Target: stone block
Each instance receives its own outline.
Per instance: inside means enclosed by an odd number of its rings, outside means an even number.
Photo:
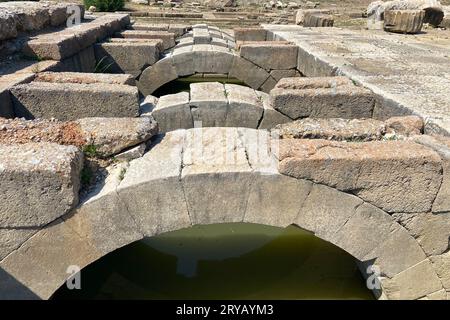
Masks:
[[[303,25],[305,27],[333,27],[334,21],[334,19],[332,15],[325,14],[319,13],[312,13],[305,16],[305,17]]]
[[[228,109],[225,126],[230,127],[243,127],[256,129],[262,116],[264,109],[261,101],[256,93],[253,89],[242,86],[230,84],[225,84],[226,97],[227,97],[229,106]]]
[[[152,66],[148,67],[144,70],[139,78],[137,85],[140,91],[145,95],[151,95],[152,93],[163,85],[178,78],[177,71],[173,65],[173,61],[171,57],[165,57]]]
[[[157,39],[161,40],[163,43],[163,50],[166,50],[175,46],[175,34],[167,31],[150,31],[130,30],[126,30],[119,33],[118,36],[129,39]]]
[[[112,42],[100,43],[95,45],[95,56],[98,64],[101,60],[103,65],[108,67],[108,72],[123,73],[128,73],[134,76],[138,76],[145,67],[155,64],[159,59],[159,55],[160,53],[159,48],[162,44],[162,40],[149,40],[145,42]]]
[[[223,84],[216,82],[210,82],[206,83],[194,83],[190,85],[191,91],[191,102],[190,100],[191,111],[194,123],[201,121],[201,127],[220,127],[225,126],[226,122],[228,107],[228,100],[225,93],[225,88]]]
[[[83,156],[80,150],[73,146],[64,146],[48,143],[29,143],[18,145],[1,145],[0,160],[0,201],[0,227],[39,227],[47,224],[68,212],[78,203],[78,193],[80,185],[80,173],[83,166]]]
[[[421,30],[423,25],[425,14],[425,10],[388,10],[384,12],[384,28],[386,31],[400,33],[406,33],[410,34],[419,33]]]
[[[111,84],[134,85],[135,81],[131,75],[127,74],[115,74],[93,73],[66,72],[65,72],[43,72],[36,74],[34,81],[42,82],[59,83],[78,83],[87,84],[102,83]]]
[[[323,140],[312,140],[284,139],[280,141],[279,169],[281,173],[302,179],[306,179],[333,187],[346,192],[351,192],[366,201],[388,212],[424,212],[429,211],[441,185],[442,177],[442,167],[441,160],[438,154],[432,150],[415,143],[407,141],[380,141],[358,143],[348,142],[338,142]]]
[[[0,117],[11,118],[15,117],[14,116],[14,111],[12,102],[9,90],[1,90],[0,88]]]
[[[235,28],[234,31],[235,40],[238,41],[266,41],[267,39],[267,32],[268,31],[263,28]]]
[[[107,117],[134,117],[138,115],[139,108],[138,91],[136,87],[126,85],[122,85],[98,83],[93,84],[61,83],[34,82],[15,86],[11,90],[16,116],[28,118],[55,118],[61,120],[74,120],[85,117],[94,117],[98,116]]]
[[[241,80],[251,87],[256,90],[260,88],[268,78],[270,76],[268,72],[254,64],[240,57],[235,56],[229,72],[229,76],[236,78]]]
[[[160,132],[167,132],[179,129],[187,129],[193,127],[193,121],[190,108],[189,99],[189,93],[185,92],[179,92],[181,93],[162,96],[159,100],[152,114],[158,124]]]
[[[268,71],[282,69],[291,69],[296,68],[297,65],[298,49],[296,45],[290,44],[279,43],[275,41],[273,42],[263,42],[255,44],[243,44],[240,48],[240,56]]]
[[[263,116],[258,128],[261,129],[272,129],[277,125],[292,121],[293,120],[289,118],[276,110],[271,106],[270,101],[269,95],[266,93],[257,91],[259,98],[263,102],[264,111]]]

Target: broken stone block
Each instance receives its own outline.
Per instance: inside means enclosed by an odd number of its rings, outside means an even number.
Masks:
[[[371,118],[375,103],[375,99],[371,91],[362,87],[355,86],[350,80],[340,77],[330,77],[328,78],[296,78],[282,79],[270,93],[271,104],[274,108],[292,119],[296,119],[305,117],[324,118],[344,118],[348,119],[357,118]]]
[[[332,27],[334,23],[334,19],[333,16],[324,14],[316,13],[314,14],[310,14],[306,16],[303,25],[305,27]]]
[[[421,31],[423,24],[425,13],[423,10],[387,10],[384,14],[384,29],[389,32],[402,33],[413,34],[418,33]]]
[[[424,128],[424,123],[421,117],[415,116],[401,116],[397,117],[393,117],[385,121],[388,133],[396,134],[406,136],[418,135],[422,133]]]
[[[353,142],[342,142],[322,140],[294,139],[281,139],[280,143],[279,162],[279,171],[284,174],[301,179],[306,179],[357,195],[362,199],[388,212],[426,212],[430,210],[439,190],[442,180],[442,162],[440,156],[433,150],[418,144],[408,141],[378,141],[357,143]]]
[[[385,124],[381,121],[373,119],[341,119],[337,118],[323,119],[306,118],[292,122],[278,125],[275,129],[281,139],[287,139],[291,138],[298,139],[321,139],[343,141],[353,141],[357,142],[366,141],[380,140],[383,136],[386,130]]]
[[[298,46],[291,44],[282,43],[275,41],[264,41],[266,42],[248,43],[242,44],[240,48],[240,56],[257,65],[269,71],[282,69],[284,70],[296,68],[298,55]]]
[[[78,193],[80,185],[80,175],[83,165],[83,154],[77,147],[60,145],[51,143],[26,143],[28,144],[0,145],[0,227],[39,227],[47,224],[70,211],[78,202]]]
[[[17,85],[11,88],[11,92],[15,111],[17,117],[23,117],[28,119],[39,118],[55,118],[61,120],[75,120],[80,118],[100,116],[105,117],[133,117],[138,115],[139,109],[138,88],[131,86],[125,85],[98,83],[91,84],[69,83],[60,83],[38,82]]]
[[[158,124],[160,132],[166,132],[179,129],[193,128],[193,122],[189,102],[189,92],[179,92],[181,93],[167,95],[160,97],[156,106],[152,112],[152,116],[154,117]]]

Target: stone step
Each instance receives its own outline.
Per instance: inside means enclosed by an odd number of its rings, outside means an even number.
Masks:
[[[281,79],[279,84],[270,92],[271,104],[277,110],[294,120],[300,118],[308,117],[317,118],[372,118],[372,115],[375,103],[375,99],[371,91],[362,87],[355,86],[351,81],[340,77],[312,78],[300,78]]]
[[[130,30],[126,30],[116,34],[117,38],[118,37],[129,39],[158,39],[162,40],[163,44],[163,49],[166,50],[175,46],[175,34],[171,32],[165,31],[152,31]]]
[[[11,88],[11,91],[15,115],[29,119],[38,118],[55,118],[61,120],[74,120],[86,117],[134,117],[138,115],[139,109],[139,100],[138,89],[132,86],[126,85],[98,83],[89,84],[71,83],[62,83],[32,82],[30,83],[17,85]]]
[[[113,74],[91,73],[67,72],[42,72],[37,74],[34,80],[39,82],[62,83],[75,83],[86,84],[103,83],[110,84],[135,85],[135,80],[131,75],[127,74]]]
[[[84,49],[126,27],[130,22],[129,15],[121,14],[107,14],[96,19],[90,22],[68,28],[58,32],[43,34],[35,37],[28,41],[24,47],[23,51],[26,55],[43,59],[62,60],[74,55]]]
[[[412,34],[419,33],[421,30],[423,25],[425,14],[424,10],[387,10],[384,14],[384,29],[389,32],[404,33]]]
[[[303,24],[304,27],[333,27],[334,21],[334,19],[332,15],[323,14],[319,13],[313,13],[306,15]]]
[[[94,47],[95,56],[97,63],[101,63],[100,68],[107,67],[107,72],[122,73],[127,73],[135,77],[139,76],[144,68],[145,67],[153,65],[159,60],[160,54],[164,49],[163,44],[163,40],[159,39],[141,39],[119,38],[111,38],[109,41],[95,44]]]

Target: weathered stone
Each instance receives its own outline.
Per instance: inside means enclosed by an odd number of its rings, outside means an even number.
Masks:
[[[393,117],[385,121],[388,133],[398,134],[403,136],[418,135],[423,132],[424,124],[423,120],[419,117],[415,116],[403,116],[399,117]]]
[[[148,40],[144,42],[113,42],[99,43],[94,46],[96,59],[98,62],[102,61],[103,66],[108,66],[108,72],[125,73],[129,73],[137,77],[142,72],[143,68],[156,63],[159,59],[160,52],[159,47],[163,45],[161,40],[155,39],[157,40]]]
[[[252,180],[251,171],[246,155],[245,149],[241,142],[237,128],[200,128],[187,131],[186,146],[183,153],[183,168],[181,174],[184,191],[190,216],[194,224],[205,224],[229,222],[242,222],[245,214]]]
[[[266,93],[268,93],[276,86],[277,82],[272,76],[269,76],[268,78],[261,87],[260,90]]]
[[[438,192],[442,179],[441,172],[442,168],[440,156],[430,149],[408,141],[396,141],[355,143],[337,142],[322,140],[310,140],[284,139],[280,141],[279,168],[281,173],[298,178],[311,180],[345,191],[354,193],[363,199],[388,212],[425,212],[431,209],[432,204]]]
[[[1,90],[0,88],[0,117],[11,118],[15,117],[14,116],[14,111],[9,90]]]
[[[267,32],[265,29],[261,28],[235,28],[234,31],[234,36],[236,41],[266,41],[267,36]]]
[[[189,63],[193,63],[195,72],[198,73],[208,73],[225,74],[229,73],[234,56],[228,49],[221,47],[209,45],[193,45],[193,60]]]
[[[20,228],[16,229],[12,228],[0,228],[0,261],[2,260],[9,254],[15,250],[35,233],[40,229],[36,228],[37,229],[29,228]]]
[[[152,116],[151,114],[157,104],[159,99],[156,97],[151,95],[147,95],[144,100],[141,102],[139,112],[141,117],[142,116]]]
[[[29,143],[20,145],[1,145],[0,160],[0,200],[1,205],[0,212],[0,227],[37,227],[45,225],[63,215],[73,208],[78,203],[79,179],[80,173],[83,166],[83,155],[76,147],[45,143],[38,144]]]
[[[440,255],[432,256],[431,255],[430,259],[436,272],[438,276],[442,282],[444,288],[448,290],[450,289],[450,252],[446,252]]]
[[[384,238],[379,240],[379,245],[372,251],[364,257],[361,260],[365,266],[375,265],[379,267],[382,276],[392,277],[424,260],[426,257],[422,249],[414,238],[402,227],[398,225],[393,232]],[[397,246],[401,244],[402,249],[398,251]]]
[[[434,150],[440,155],[442,160],[443,174],[443,178],[438,195],[436,197],[433,204],[432,211],[435,213],[450,213],[450,139],[445,137],[422,135],[419,135],[412,137],[413,141],[414,141]]]
[[[299,77],[301,77],[301,75],[298,70],[294,69],[289,69],[291,70],[272,70],[270,73],[271,77],[273,77],[277,82],[284,78]]]
[[[329,10],[321,9],[301,9],[297,11],[296,14],[295,20],[297,25],[303,25],[308,16],[312,14],[329,14],[330,12]]]
[[[169,82],[178,78],[177,72],[173,65],[173,60],[169,57],[165,57],[152,66],[148,67],[144,70],[139,78],[137,85],[140,91],[145,95],[150,95],[157,89],[163,85]]]
[[[311,89],[331,88],[344,87],[353,85],[353,82],[349,78],[341,76],[334,77],[310,77],[312,78],[298,77],[284,78],[279,80],[275,88],[280,89],[296,90]]]
[[[420,263],[398,274],[391,279],[383,279],[382,284],[383,290],[389,299],[400,300],[406,300],[417,299],[442,289],[442,285],[433,268],[429,260],[427,259]]]
[[[317,236],[325,240],[331,239],[336,232],[355,214],[357,208],[363,204],[362,200],[352,195],[346,194],[337,190],[323,185],[313,184],[312,189],[300,211],[295,221],[298,226],[312,232]],[[345,250],[346,248],[341,248]]]
[[[322,139],[344,141],[354,141],[358,142],[365,141],[380,140],[387,129],[382,121],[371,119],[341,119],[337,118],[323,119],[306,118],[289,123],[278,125],[276,128],[279,134],[280,138],[311,139]]]
[[[276,110],[271,106],[270,101],[269,95],[267,93],[256,91],[256,92],[263,104],[264,109],[263,116],[258,128],[261,129],[273,129],[276,125],[292,121],[291,119]]]
[[[144,142],[135,147],[132,147],[132,148],[118,154],[114,156],[114,159],[118,161],[129,161],[142,157],[145,153],[147,146],[148,145]]]
[[[90,245],[86,239],[82,239],[72,228],[59,219],[34,235],[19,248],[7,257],[0,263],[0,267],[3,271],[2,278],[9,275],[6,279],[1,279],[0,284],[0,297],[11,299],[49,299],[56,289],[60,287],[68,277],[67,271],[69,266],[77,266],[82,268],[101,257],[95,248]]]
[[[372,92],[362,87],[350,86],[340,86],[327,88],[305,89],[282,89],[277,87],[270,92],[271,102],[274,108],[293,119],[297,119],[303,117],[326,118],[371,118],[375,102]]]
[[[227,111],[225,126],[230,127],[238,127],[257,128],[263,113],[263,107],[262,103],[253,89],[237,85],[229,84],[225,84],[226,97],[228,100],[228,113]]]
[[[124,85],[97,83],[93,84],[63,83],[31,82],[31,83],[14,86],[11,90],[14,106],[16,116],[28,118],[55,118],[61,120],[75,120],[82,117],[93,117],[97,116],[110,117],[132,117],[138,115],[139,104],[138,97],[138,91],[136,87]]]
[[[86,140],[86,145],[92,145],[95,149],[95,154],[99,156],[109,156],[117,153],[125,149],[136,145],[148,140],[157,133],[158,127],[155,121],[150,117],[140,117],[138,118],[84,118],[76,121],[80,128]]]
[[[240,57],[235,56],[229,73],[229,77],[234,77],[241,80],[251,87],[256,90],[260,88],[270,75],[265,70],[246,60]]]
[[[127,23],[129,23],[129,15],[117,14],[109,14],[99,17],[91,22],[68,28],[58,32],[45,34],[40,35],[28,41],[23,50],[25,54],[38,57],[42,59],[62,60],[71,56],[99,41],[119,30]]]
[[[441,254],[448,250],[450,234],[450,218],[449,213],[443,213],[435,214],[431,213],[405,214],[396,214],[396,217],[399,221],[410,233],[418,242],[428,256]]]
[[[189,46],[177,47],[174,49],[172,58],[174,67],[177,75],[181,77],[194,74],[196,72],[195,67],[194,58],[198,54],[194,54],[193,51],[194,46],[190,45]]]
[[[312,187],[311,183],[305,180],[300,180],[291,178],[277,174],[269,175],[265,174],[260,176],[252,183],[246,212],[244,222],[255,223],[274,226],[286,227],[293,223],[298,215],[299,211],[303,204]]]
[[[240,48],[240,56],[265,69],[265,70],[290,69],[296,68],[298,52],[297,46],[290,44],[280,43],[276,41],[271,41],[269,42],[262,42],[255,44],[243,44]]]
[[[216,82],[209,82],[207,83],[193,83],[190,85],[191,91],[191,99],[190,103],[192,116],[195,123],[201,121],[201,127],[218,127],[225,126],[226,122],[228,106],[228,100],[225,94],[225,88],[223,84]]]
[[[17,17],[14,13],[4,10],[3,9],[0,13],[0,41],[3,40],[14,38],[17,36]]]
[[[41,72],[36,75],[34,81],[44,82],[59,83],[79,83],[86,84],[103,83],[112,84],[135,85],[135,80],[131,75],[127,74],[114,74],[92,73],[68,72]]]
[[[333,27],[334,21],[334,19],[332,15],[325,14],[319,13],[312,13],[305,16],[305,17],[303,25],[305,27]]]
[[[100,181],[86,198],[73,213],[67,216],[63,217],[65,224],[75,231],[79,235],[95,247],[98,253],[102,256],[116,249],[140,239],[143,237],[136,223],[130,215],[124,203],[119,197],[116,190],[122,179],[129,165],[122,163],[107,168],[108,174],[105,181]]]
[[[132,161],[122,181],[117,189],[120,197],[126,204],[129,212],[134,218],[145,236],[150,236],[183,228],[189,227],[191,223],[180,179],[180,173],[182,169],[182,155],[186,132],[182,129],[158,137],[149,151],[141,158]]]
[[[161,97],[152,113],[153,116],[158,124],[160,132],[166,132],[181,129],[193,128],[193,122],[189,102],[189,93],[185,92],[181,92],[177,94],[166,95]]]
[[[175,37],[174,33],[169,32],[165,31],[150,31],[130,30],[126,30],[117,34],[121,37],[134,39],[132,38],[143,39],[158,39],[162,41],[163,43],[163,49],[166,50],[175,46]]]
[[[389,32],[406,33],[419,33],[422,29],[425,13],[423,10],[387,10],[384,14],[384,29]]]

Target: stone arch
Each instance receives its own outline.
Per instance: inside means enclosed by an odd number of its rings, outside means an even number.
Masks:
[[[149,95],[162,86],[178,78],[200,73],[217,74],[225,74],[231,77],[236,78],[256,90],[264,88],[265,81],[274,81],[268,72],[255,64],[241,57],[228,48],[216,45],[195,44],[176,48],[160,60],[153,65],[146,68],[142,73],[137,83],[138,88],[145,96]]]
[[[200,224],[246,222],[281,227],[293,224],[310,231],[320,238],[332,243],[354,256],[364,266],[374,263],[381,268],[380,278],[384,299],[417,299],[443,290],[442,285],[425,254],[415,239],[387,213],[356,196],[310,181],[286,176],[278,173],[273,151],[275,147],[267,131],[236,128],[225,136],[223,128],[177,130],[158,137],[153,146],[142,158],[110,168],[110,174],[75,211],[40,230],[19,248],[8,255],[0,264],[1,269],[7,276],[6,281],[0,281],[0,292],[7,298],[49,298],[65,282],[68,266],[75,265],[83,268],[110,252],[145,237]],[[255,139],[264,150],[254,150]],[[231,149],[225,141],[235,141],[235,146]],[[201,151],[196,143],[199,139],[204,142]]]

